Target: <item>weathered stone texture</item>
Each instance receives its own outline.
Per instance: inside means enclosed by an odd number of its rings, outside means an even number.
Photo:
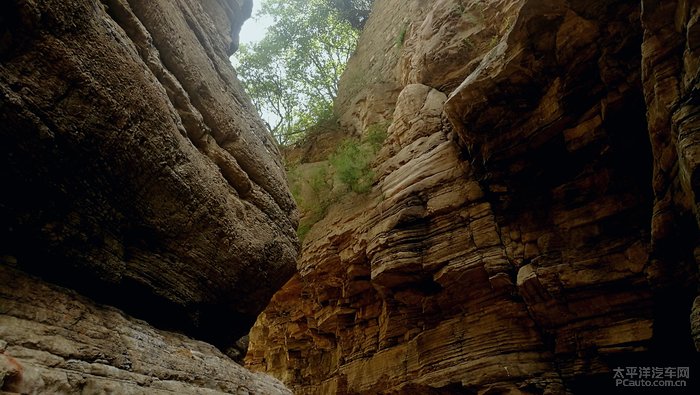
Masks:
[[[564,386],[554,369],[552,354],[545,351],[542,339],[524,305],[511,297],[515,287],[497,273],[508,263],[491,207],[468,165],[462,163],[441,110],[447,95],[427,86],[413,83],[405,88],[397,100],[397,110],[376,170],[380,180],[370,197],[358,197],[335,209],[308,234],[298,274],[275,296],[251,334],[251,349],[247,357],[248,366],[261,368],[294,386],[297,393],[376,393],[391,389],[407,394],[439,388],[448,393],[455,382],[470,388],[498,383],[499,388],[516,388],[518,380],[556,392]]]
[[[648,274],[652,281],[673,288],[678,283],[693,283],[694,275],[678,268],[690,267],[696,269],[700,259],[697,226],[700,221],[698,201],[698,189],[700,185],[698,158],[700,151],[700,105],[698,101],[698,89],[700,85],[700,54],[698,33],[700,13],[700,3],[682,0],[665,2],[643,1],[641,22],[644,29],[644,41],[642,47],[642,75],[653,158],[653,175],[652,184],[654,199],[651,232],[654,251]],[[692,297],[682,295],[689,300],[684,300],[683,309],[692,303]],[[699,342],[698,332],[694,329],[693,334],[696,346]],[[693,316],[697,317],[698,312],[696,303],[693,309]],[[688,250],[687,245],[696,245],[695,250]],[[696,295],[699,290],[690,288]]]
[[[128,394],[292,394],[282,383],[266,375],[248,371],[210,345],[184,336],[155,329],[144,322],[127,316],[119,310],[97,304],[73,292],[47,283],[6,266],[0,266],[0,280],[3,286],[0,290],[0,389],[3,393],[44,394],[90,394],[105,393]]]
[[[611,368],[621,361],[649,356],[694,359],[693,338],[698,342],[697,271],[696,142],[698,59],[693,39],[698,15],[696,2],[556,1],[519,1],[471,2],[446,0],[427,3],[408,29],[390,80],[402,88],[397,98],[393,87],[384,93],[396,103],[388,138],[375,163],[377,181],[369,196],[354,196],[336,207],[307,234],[297,275],[275,296],[252,330],[247,366],[274,374],[300,393],[406,393],[544,394],[589,393],[610,386]],[[391,38],[364,33],[360,44],[370,42],[383,54]],[[383,18],[390,0],[378,0],[370,21]],[[361,100],[346,113],[372,111]],[[360,75],[379,66],[370,65],[346,72]],[[382,108],[364,118],[385,117]]]
[[[334,103],[334,111],[339,117],[341,125],[347,132],[361,134],[369,125],[391,119],[395,106],[397,97],[402,88],[399,64],[400,55],[414,25],[422,19],[430,4],[421,0],[384,0],[374,2],[372,13],[376,16],[368,19],[356,49],[349,61],[345,73],[341,76],[337,97]]]
[[[0,255],[10,256],[25,270],[122,308],[153,323],[184,331],[226,347],[246,332],[273,292],[291,276],[298,248],[296,236],[297,210],[288,190],[278,150],[237,81],[227,56],[237,47],[238,30],[251,11],[250,0],[164,0],[144,1],[110,0],[32,1],[4,1],[0,7],[0,152],[2,195],[0,199]]]

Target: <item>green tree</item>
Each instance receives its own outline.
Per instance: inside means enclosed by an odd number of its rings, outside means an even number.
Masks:
[[[273,134],[281,144],[288,144],[302,137],[305,131],[320,120],[328,120],[332,115],[332,102],[337,93],[338,82],[348,60],[354,50],[359,31],[349,23],[328,0],[265,0],[260,14],[272,16],[274,22],[263,39],[253,46],[242,45],[237,57],[239,76],[260,113],[267,121]]]
[[[288,134],[284,132],[294,128],[294,118],[288,115],[298,111],[301,105],[300,99],[295,93],[296,89],[292,80],[286,78],[286,66],[282,58],[278,57],[275,50],[265,45],[256,45],[252,47],[241,45],[238,52],[238,58],[242,65],[239,69],[240,76],[259,113],[264,115],[270,129],[280,143],[287,143],[286,139]]]
[[[353,26],[355,29],[362,30],[369,16],[374,0],[327,0],[338,12],[340,16]]]

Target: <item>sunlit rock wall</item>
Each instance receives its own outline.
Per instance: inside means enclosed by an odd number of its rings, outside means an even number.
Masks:
[[[397,60],[387,81],[400,85],[400,95],[392,88],[384,93],[395,101],[389,136],[375,163],[377,182],[369,195],[348,197],[311,230],[304,244],[298,274],[274,298],[253,329],[247,365],[280,377],[299,393],[416,393],[541,394],[586,393],[611,386],[611,369],[626,361],[696,358],[692,335],[698,337],[698,311],[691,312],[698,285],[695,156],[697,57],[693,32],[699,12],[694,3],[599,1],[444,1],[427,3],[420,17],[409,22],[399,50],[386,51],[395,37],[364,32],[356,57],[393,57]],[[414,4],[378,0],[372,17],[377,24],[388,10],[410,10]],[[348,111],[362,114],[373,111],[360,101]],[[376,53],[363,53],[363,42],[375,42]],[[378,67],[369,61],[346,75]],[[379,104],[373,115],[382,119],[384,109]]]

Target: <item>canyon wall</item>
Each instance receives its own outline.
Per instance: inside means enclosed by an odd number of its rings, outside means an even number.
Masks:
[[[375,121],[390,120],[388,136],[373,165],[377,180],[368,195],[350,194],[308,232],[296,274],[274,297],[253,328],[246,366],[275,375],[301,394],[351,393],[430,394],[581,394],[612,387],[612,369],[619,366],[695,360],[700,328],[698,289],[698,118],[698,24],[700,5],[692,1],[559,1],[501,0],[492,2],[441,0],[433,2],[378,0],[344,78],[336,107],[344,127],[360,132]]]
[[[248,373],[211,346],[160,329],[180,332],[207,342],[234,356],[236,341],[246,333],[273,293],[292,275],[299,247],[296,232],[299,213],[288,189],[279,151],[240,85],[228,58],[238,46],[238,31],[252,11],[252,0],[49,0],[11,0],[0,4],[0,186],[0,258],[3,288],[0,299],[2,369],[0,379],[1,390],[27,392],[93,392],[103,388],[121,393],[202,392],[276,393],[288,391],[273,379]],[[113,308],[149,323],[129,318]]]

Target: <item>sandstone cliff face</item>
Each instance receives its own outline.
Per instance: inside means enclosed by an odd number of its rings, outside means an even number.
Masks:
[[[337,97],[334,103],[334,111],[339,117],[343,129],[351,133],[360,133],[370,124],[391,119],[395,106],[397,97],[402,88],[400,70],[397,66],[403,42],[408,36],[408,28],[422,18],[429,7],[429,3],[424,1],[376,1],[373,6],[374,17],[367,20],[355,52],[348,62],[345,73],[341,76]]]
[[[225,347],[245,333],[274,291],[292,275],[298,248],[295,232],[297,217],[295,205],[287,189],[278,151],[237,81],[227,58],[237,45],[238,30],[251,11],[250,0],[165,1],[88,0],[56,1],[4,1],[1,7],[0,86],[1,185],[0,214],[2,221],[0,254],[11,257],[24,270],[82,292],[165,327],[185,331]]]
[[[389,136],[375,164],[377,182],[368,196],[355,196],[337,206],[307,234],[297,274],[275,296],[252,330],[247,365],[280,377],[299,393],[416,393],[541,394],[586,393],[610,386],[611,369],[627,359],[667,353],[694,358],[693,338],[698,345],[698,288],[697,125],[698,54],[695,42],[700,6],[695,2],[553,1],[506,0],[491,2],[466,1],[406,2],[379,0],[367,26],[371,28],[387,11],[421,9],[416,19],[407,19],[405,39],[364,32],[356,56],[365,59],[392,53],[397,61],[367,67],[386,78],[388,88],[379,103],[395,103]],[[385,108],[373,111],[364,92],[383,89],[377,85],[360,92],[343,113],[382,118]]]
[[[238,30],[251,11],[251,0],[100,0],[10,1],[0,3],[0,183],[0,283],[0,391],[31,393],[289,393],[285,387],[274,379],[245,371],[223,354],[246,332],[271,296],[292,274],[299,246],[295,233],[298,211],[288,190],[278,150],[240,86],[227,58],[238,46]],[[161,329],[171,330],[211,342],[213,346]]]

